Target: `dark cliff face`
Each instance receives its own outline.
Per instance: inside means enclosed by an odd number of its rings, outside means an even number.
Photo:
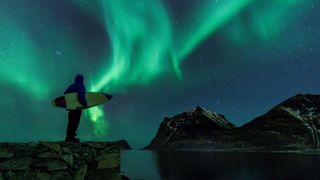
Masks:
[[[163,149],[182,148],[189,145],[200,144],[210,142],[212,142],[214,135],[222,131],[230,130],[236,128],[236,126],[229,122],[224,116],[217,113],[211,112],[204,109],[200,107],[197,107],[189,112],[185,112],[177,115],[171,118],[165,118],[161,124],[159,128],[158,132],[156,136],[152,141],[145,149]],[[190,144],[187,143],[190,142]]]
[[[158,132],[156,136],[146,148],[149,149],[185,149],[194,148],[196,149],[207,148],[215,150],[241,151],[260,150],[264,151],[283,150],[296,150],[315,149],[320,148],[320,95],[304,95],[298,94],[274,107],[270,111],[246,124],[239,128],[230,123],[222,116],[216,113],[211,113],[203,109],[198,107],[191,112],[180,114],[172,118],[166,118],[161,124]]]

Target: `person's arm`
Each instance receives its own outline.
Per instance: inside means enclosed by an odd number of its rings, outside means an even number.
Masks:
[[[87,101],[85,97],[86,91],[85,87],[83,85],[83,87],[79,89],[78,96],[78,98],[81,104],[85,107],[89,106],[87,105]]]
[[[69,86],[64,92],[64,94],[66,94],[70,92],[70,90],[71,86]]]

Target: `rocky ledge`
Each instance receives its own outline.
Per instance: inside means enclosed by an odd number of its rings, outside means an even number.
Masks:
[[[120,172],[120,155],[121,149],[131,149],[126,141],[122,140],[121,141],[111,142],[87,142],[79,143],[57,142],[20,143],[0,143],[0,180],[8,179],[53,180],[64,179],[62,180],[75,179],[122,179]]]

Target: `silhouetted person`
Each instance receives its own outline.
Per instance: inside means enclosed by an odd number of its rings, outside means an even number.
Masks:
[[[72,142],[78,142],[80,141],[79,138],[76,138],[76,132],[79,125],[80,120],[82,112],[82,109],[79,109],[75,110],[69,110],[68,117],[68,123],[67,128],[65,141]],[[87,102],[85,98],[86,89],[83,82],[85,80],[84,79],[83,75],[79,74],[75,77],[74,83],[69,86],[65,91],[64,94],[75,92],[77,93],[79,102],[85,107],[87,107]]]

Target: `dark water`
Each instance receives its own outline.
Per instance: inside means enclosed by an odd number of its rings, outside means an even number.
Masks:
[[[144,179],[149,180],[181,180],[200,180],[223,179],[242,179],[246,180],[255,179],[302,179],[306,180],[313,179],[320,179],[320,155],[314,154],[301,154],[279,153],[230,153],[208,152],[186,152],[182,151],[170,152],[137,151],[133,150],[122,151],[121,169],[122,173],[134,180],[140,180]]]

